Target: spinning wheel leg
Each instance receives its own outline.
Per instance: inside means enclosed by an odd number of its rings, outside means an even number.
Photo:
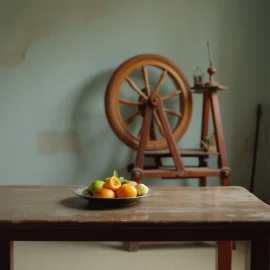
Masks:
[[[208,135],[209,122],[210,106],[211,105],[209,93],[207,91],[203,96],[203,100],[202,117],[202,124],[201,137],[201,141],[204,141],[205,137],[209,136]],[[200,186],[202,186],[202,187],[207,185],[207,178],[205,177],[201,177],[200,180]],[[200,159],[199,161],[200,163],[200,167],[207,167],[207,163],[204,159]]]
[[[216,91],[211,92],[211,102],[213,119],[216,139],[218,152],[220,153],[219,163],[221,168],[228,169],[226,173],[222,173],[220,178],[221,182],[221,185],[228,186],[230,185],[230,179],[229,181],[230,172],[227,172],[230,170],[228,167],[228,159],[226,151],[224,134],[221,120],[221,116],[219,104],[218,100],[218,96]]]
[[[131,252],[137,252],[138,251],[140,246],[140,242],[129,242],[128,245],[128,251]]]
[[[168,145],[171,151],[172,155],[176,168],[177,171],[183,171],[184,169],[184,167],[182,161],[178,152],[175,140],[170,130],[170,128],[167,117],[164,111],[163,103],[161,101],[157,108],[163,126],[166,139],[167,139]]]
[[[199,183],[201,187],[203,187],[207,186],[207,177],[200,177],[199,181],[200,181]],[[205,159],[203,158],[199,158],[199,167],[207,167],[207,163]]]
[[[208,135],[209,121],[210,107],[211,103],[210,100],[210,96],[208,92],[206,93],[204,93],[203,100],[202,118],[202,123],[201,140],[203,141]]]
[[[145,113],[140,140],[139,148],[137,154],[136,162],[135,163],[135,167],[132,172],[132,180],[137,182],[138,184],[141,180],[141,175],[139,171],[140,170],[142,170],[144,165],[144,153],[147,143],[148,138],[149,136],[152,119],[152,115],[153,111],[150,107],[147,107]]]
[[[205,177],[201,177],[200,180],[200,187],[206,187],[207,185],[207,178]]]
[[[152,140],[156,140],[157,138],[154,127],[154,123],[152,119],[150,131],[150,139]],[[154,157],[155,165],[157,169],[162,166],[162,161],[160,157]]]

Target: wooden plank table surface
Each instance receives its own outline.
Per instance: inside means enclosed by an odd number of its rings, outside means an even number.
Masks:
[[[250,270],[269,270],[269,244],[270,222],[270,207],[243,188],[237,187],[153,187],[154,195],[146,198],[136,205],[118,209],[98,210],[91,208],[87,201],[72,194],[74,187],[17,186],[0,186],[0,246],[1,270],[8,270],[12,268],[10,249],[11,241],[145,241],[227,241],[236,240],[251,241],[251,255]],[[231,269],[229,265],[218,266],[218,269]]]

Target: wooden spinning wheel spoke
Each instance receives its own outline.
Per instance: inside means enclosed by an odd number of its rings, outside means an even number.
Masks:
[[[165,108],[164,110],[166,110],[164,111],[173,116],[175,116],[181,118],[182,118],[183,115],[179,112],[175,111]]]
[[[167,70],[163,71],[163,72],[160,78],[156,88],[154,92],[154,94],[158,94],[161,87],[167,75]]]
[[[146,67],[144,65],[142,68],[142,71],[144,79],[146,92],[149,97],[151,93],[150,84],[149,86],[148,72]]]
[[[143,105],[143,102],[130,100],[123,99],[119,99],[118,102],[123,104],[130,105]]]
[[[160,98],[163,100],[166,100],[171,98],[174,97],[178,96],[183,92],[180,90],[176,90],[174,91],[169,94]]]
[[[156,109],[153,111],[154,117],[154,118],[158,126],[160,132],[164,137],[164,132],[162,124],[158,115]]]
[[[127,76],[126,80],[129,84],[140,96],[146,100],[147,100],[147,96],[139,89],[133,80],[128,77]]]
[[[125,122],[127,125],[131,124],[137,117],[141,115],[140,112],[137,112],[137,113],[128,118]]]

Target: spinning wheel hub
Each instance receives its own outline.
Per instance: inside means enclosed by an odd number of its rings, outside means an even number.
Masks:
[[[140,97],[139,96],[138,102],[143,104],[138,105],[138,109],[141,115],[143,116],[145,115],[146,107],[149,107],[154,108],[158,106],[159,106],[162,101],[160,96],[156,94],[153,94],[145,100],[144,98]],[[147,91],[144,89],[142,89],[142,92],[144,93]]]
[[[150,101],[150,102],[153,107],[158,107],[156,106],[160,105],[161,99],[159,95],[153,94],[152,96],[151,94]]]

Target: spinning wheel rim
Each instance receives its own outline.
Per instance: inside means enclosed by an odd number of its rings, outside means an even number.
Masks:
[[[111,78],[107,87],[105,98],[105,110],[109,124],[116,135],[124,144],[136,150],[139,146],[139,139],[130,133],[120,114],[119,107],[119,103],[118,99],[121,87],[124,82],[133,71],[144,66],[153,66],[168,71],[168,76],[170,76],[181,91],[182,98],[179,98],[180,102],[180,106],[183,106],[183,114],[181,120],[179,119],[176,129],[172,132],[176,142],[178,142],[185,133],[189,125],[192,113],[192,99],[188,82],[182,70],[175,65],[172,61],[162,56],[154,54],[142,54],[133,57],[127,60],[116,69]],[[146,148],[148,150],[159,150],[168,148],[167,140],[164,138],[152,141],[148,140]]]

